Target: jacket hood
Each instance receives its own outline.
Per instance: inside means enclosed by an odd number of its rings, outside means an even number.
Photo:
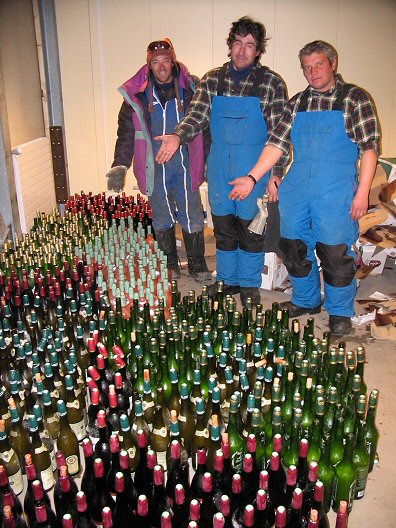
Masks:
[[[130,96],[134,96],[138,93],[142,93],[146,89],[148,82],[149,68],[146,63],[137,73],[123,84],[119,89],[125,90]],[[190,88],[190,79],[187,67],[182,63],[177,61],[176,63],[179,69],[179,83],[182,88]]]

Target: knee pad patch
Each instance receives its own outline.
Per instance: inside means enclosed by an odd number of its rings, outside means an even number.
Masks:
[[[308,246],[300,239],[289,239],[281,237],[279,245],[284,255],[284,263],[290,275],[299,278],[307,277],[311,271],[312,267],[312,263],[307,257]]]
[[[335,287],[344,287],[350,285],[355,275],[355,262],[353,256],[347,254],[348,248],[347,244],[328,245],[318,242],[316,245],[317,254],[321,261],[323,272],[323,276],[326,283]]]
[[[248,230],[248,227],[253,220],[245,220],[237,217],[238,240],[240,249],[247,252],[254,253],[264,253],[264,234],[261,235],[253,233]]]
[[[212,215],[212,217],[214,228],[214,232],[216,243],[216,249],[224,251],[234,251],[238,249],[238,234],[236,222],[236,217],[233,215],[228,215],[222,216]]]

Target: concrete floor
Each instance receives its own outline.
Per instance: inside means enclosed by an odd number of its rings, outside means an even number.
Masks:
[[[369,392],[374,388],[379,390],[380,396],[376,424],[380,431],[380,437],[378,445],[379,462],[375,466],[369,477],[365,497],[355,503],[349,518],[348,528],[373,528],[379,526],[383,528],[396,528],[396,467],[395,463],[396,455],[396,417],[393,406],[393,399],[396,381],[396,341],[381,340],[373,339],[370,334],[370,327],[364,326],[354,326],[354,332],[344,340],[347,342],[347,348],[356,350],[358,345],[364,345],[366,352],[367,363],[365,369],[365,379]],[[366,300],[375,290],[389,295],[396,296],[396,268],[392,260],[388,258],[383,274],[379,276],[369,276],[360,282],[358,291],[357,300]],[[179,289],[184,296],[189,290],[194,289],[198,295],[202,288],[188,276],[187,267],[185,261],[185,253],[179,248],[179,255],[182,262],[182,275],[179,281]],[[265,308],[270,307],[273,301],[280,302],[291,299],[286,293],[276,291],[260,290],[262,302]],[[207,264],[211,271],[215,269],[215,263],[213,236],[207,233],[205,237],[206,244]],[[328,329],[327,325],[328,319],[327,312],[323,309],[321,313],[315,316],[315,333],[320,336]],[[356,304],[356,312],[360,314],[365,313],[364,305]],[[335,514],[330,512],[330,526],[335,527]],[[239,295],[236,296],[239,308]],[[305,323],[305,318],[300,319]]]

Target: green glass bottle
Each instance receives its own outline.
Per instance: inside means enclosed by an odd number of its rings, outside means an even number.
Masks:
[[[324,432],[331,433],[334,423],[335,413],[336,407],[338,400],[337,391],[336,387],[330,387],[329,389],[326,409],[323,421],[323,428]]]
[[[172,410],[176,411],[177,415],[180,413],[181,404],[180,399],[180,395],[178,385],[178,374],[176,370],[171,367],[169,371],[169,376],[171,383],[171,392],[170,397],[167,404],[168,409],[171,413]]]
[[[284,449],[283,460],[283,464],[285,468],[289,467],[292,465],[297,465],[299,458],[299,451],[300,433],[302,418],[302,410],[298,408],[294,410],[291,434],[288,449]]]
[[[323,507],[326,513],[330,510],[331,503],[333,495],[334,479],[335,475],[335,471],[333,466],[330,461],[331,435],[328,433],[324,433],[324,445],[321,457],[320,458],[318,474],[318,478],[324,485],[324,494]]]
[[[231,462],[233,469],[237,472],[241,472],[242,468],[243,458],[243,438],[240,434],[238,430],[238,399],[235,394],[231,396],[230,407],[228,430],[227,430],[229,439],[231,455]]]
[[[353,460],[357,473],[355,496],[355,499],[360,499],[364,496],[366,487],[369,470],[370,458],[366,442],[366,423],[362,420],[358,425],[356,446],[353,455]]]
[[[334,425],[334,433],[330,453],[330,459],[333,466],[337,465],[343,458],[344,454],[344,444],[343,440],[344,428],[344,419],[341,414],[336,417]]]
[[[372,471],[374,463],[377,453],[377,448],[379,436],[379,432],[375,422],[379,393],[377,389],[373,389],[370,394],[367,413],[366,422],[367,426],[366,433],[366,441],[368,448],[370,458],[369,471],[370,473]]]
[[[309,440],[311,435],[311,431],[314,419],[314,414],[311,407],[312,405],[312,378],[308,377],[306,381],[305,388],[305,393],[302,418],[301,426],[301,430],[302,438]]]
[[[360,395],[364,394],[364,396],[367,392],[367,386],[364,379],[364,368],[366,359],[365,356],[365,350],[363,346],[358,346],[357,351],[357,361],[356,372],[360,377],[361,381],[360,390]]]
[[[182,438],[189,457],[191,457],[192,450],[192,446],[195,430],[195,422],[193,414],[190,400],[189,395],[189,389],[186,383],[183,383],[181,387],[181,393],[180,391],[181,401],[181,407],[180,412],[178,417],[179,421],[180,434]]]
[[[209,432],[205,415],[205,406],[203,398],[197,398],[196,403],[197,418],[194,435],[192,442],[192,462],[195,469],[197,466],[197,453],[199,449],[203,449],[208,450],[210,441]]]
[[[355,438],[353,434],[348,434],[346,441],[345,451],[342,460],[335,466],[335,482],[332,509],[337,512],[341,501],[346,501],[348,504],[348,513],[352,510],[353,503],[355,495],[357,472],[356,468],[353,462],[353,456],[355,445]]]
[[[318,397],[315,404],[315,418],[313,424],[311,440],[308,452],[308,457],[307,457],[309,464],[313,461],[319,462],[322,450],[322,433],[323,427],[324,405],[325,405],[323,397]]]
[[[152,425],[155,411],[155,402],[152,393],[151,383],[150,376],[150,369],[144,369],[144,388],[142,401],[142,405],[144,417],[148,425]]]

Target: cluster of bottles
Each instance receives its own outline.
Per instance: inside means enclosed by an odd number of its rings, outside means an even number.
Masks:
[[[87,194],[83,192],[70,197],[65,206],[66,210],[71,212],[75,215],[81,213],[90,218],[98,216],[110,220],[110,225],[114,222],[118,225],[120,218],[131,219],[136,231],[139,223],[140,223],[148,235],[147,227],[152,227],[152,212],[148,201],[138,193],[137,197],[132,196],[126,196],[125,193],[107,196],[103,193],[94,196],[92,192]]]
[[[154,265],[146,250],[138,251],[140,262],[119,272],[113,270],[131,249],[134,236],[122,217],[108,231],[107,220],[84,214],[78,208],[61,219],[41,216],[30,236],[32,243],[31,259],[39,258],[39,265],[25,258],[24,250],[30,246],[26,238],[7,246],[7,255],[0,258],[1,327],[0,332],[0,370],[2,386],[0,393],[0,459],[7,471],[12,489],[20,493],[26,454],[31,455],[45,491],[52,488],[56,473],[56,450],[64,453],[66,466],[71,477],[81,471],[79,445],[89,433],[99,451],[94,453],[104,462],[109,433],[118,434],[119,445],[127,451],[130,471],[136,471],[141,451],[138,441],[140,429],[164,472],[172,469],[171,443],[178,441],[181,450],[197,469],[200,449],[207,453],[207,466],[213,479],[217,452],[221,445],[222,433],[227,432],[231,470],[241,476],[245,470],[246,455],[250,455],[258,472],[271,469],[271,459],[278,459],[279,473],[287,476],[291,467],[298,466],[302,449],[307,450],[307,464],[318,463],[317,475],[324,486],[323,512],[327,512],[331,506],[337,511],[344,500],[350,512],[354,499],[364,495],[368,472],[373,468],[379,432],[374,424],[379,391],[373,390],[368,398],[364,377],[364,348],[347,352],[345,342],[332,347],[327,333],[320,339],[314,337],[313,318],[301,329],[298,319],[293,321],[290,328],[287,310],[279,310],[276,303],[265,312],[259,304],[254,311],[250,303],[240,313],[232,296],[224,297],[221,282],[215,297],[209,297],[206,286],[196,299],[194,290],[181,299],[176,282],[172,281],[169,299],[163,297],[153,306],[143,300],[150,288],[147,273],[143,292],[128,298],[129,312],[125,312],[119,284],[131,280],[132,272],[144,277],[144,268]],[[62,239],[49,259],[41,249],[48,239]],[[108,283],[115,297],[115,308],[108,298]],[[250,434],[255,438],[255,450],[248,451]],[[290,510],[288,501],[275,507]],[[110,241],[119,243],[118,250],[113,250]],[[253,498],[248,510],[258,507]],[[138,238],[143,242],[144,234],[141,226]],[[111,253],[115,260],[105,262]]]

